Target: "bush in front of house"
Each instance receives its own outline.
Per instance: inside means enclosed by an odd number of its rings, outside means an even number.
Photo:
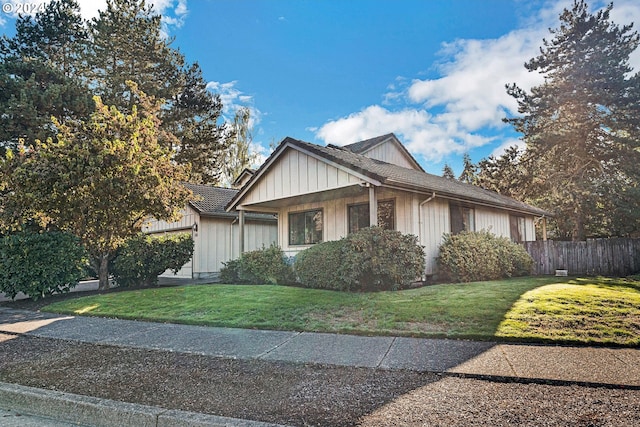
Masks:
[[[348,284],[343,278],[343,255],[346,251],[346,240],[342,239],[337,241],[331,241],[317,244],[299,253],[295,258],[294,269],[299,282],[305,286],[311,288],[337,290],[347,290]]]
[[[419,279],[424,271],[425,264],[423,247],[418,244],[416,236],[403,234],[397,231],[387,230],[377,227],[369,227],[358,231],[336,242],[321,243],[302,252],[296,257],[295,270],[301,283],[309,287],[351,291],[370,291],[393,290],[405,287]]]
[[[498,279],[519,276],[524,276],[531,273],[533,265],[533,260],[523,247],[505,237],[498,237],[485,230],[477,232],[463,232],[456,235],[445,234],[437,259],[438,269],[441,279],[456,282],[467,282]]]
[[[293,272],[286,256],[279,246],[272,244],[270,247],[252,251],[246,252],[238,259],[226,262],[221,270],[220,278],[222,282],[227,283],[260,284],[289,284],[294,282]]]
[[[39,232],[24,231],[0,237],[0,292],[4,292],[8,297],[13,299],[20,291],[35,300],[56,293],[66,293],[78,283],[86,274],[88,261],[87,254],[77,237],[66,233],[58,232]]]
[[[183,267],[193,256],[194,244],[193,239],[190,234],[171,235],[156,237],[143,234],[138,235],[128,240],[118,249],[117,254],[111,264],[110,271],[119,286],[126,287],[143,285],[148,286],[157,285],[158,276],[167,270],[171,270],[175,273]]]

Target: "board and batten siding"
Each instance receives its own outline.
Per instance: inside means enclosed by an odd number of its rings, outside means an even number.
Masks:
[[[485,230],[497,236],[510,238],[510,216],[508,212],[495,209],[480,207],[475,207],[475,231]]]
[[[194,253],[196,258],[194,275],[213,277],[217,276],[223,266],[223,263],[239,257],[239,227],[237,222],[229,218],[216,218],[202,217],[198,232],[199,250]],[[269,246],[273,243],[277,243],[277,226],[275,222],[267,222],[247,220],[245,224],[245,251],[250,251]]]
[[[198,224],[199,220],[199,214],[194,209],[187,205],[186,209],[182,209],[181,212],[182,217],[178,221],[170,222],[153,218],[149,219],[143,226],[141,230],[145,233],[152,234],[163,232],[181,230],[185,230],[193,227],[194,224]]]
[[[194,257],[178,272],[178,277],[211,278],[217,277],[223,265],[222,263],[239,257],[239,238],[238,223],[232,218],[223,218],[202,216],[189,206],[183,211],[183,215],[180,220],[173,222],[151,219],[143,226],[143,232],[154,235],[174,234],[184,232],[191,234],[194,240]],[[277,225],[275,221],[255,221],[249,218],[245,224],[245,250],[248,251],[270,246],[273,243],[277,243]],[[176,277],[171,271],[166,271],[162,276]],[[197,224],[197,232],[193,228],[193,224]]]
[[[284,207],[279,212],[278,239],[282,248],[288,256],[292,256],[312,245],[289,245],[289,214],[319,209],[323,209],[323,241],[329,241],[338,240],[348,234],[348,206],[356,204],[368,203],[368,190],[364,189],[362,194],[352,197],[347,197],[321,202],[315,202]],[[376,192],[378,201],[389,200],[395,200],[395,229],[406,234],[417,234],[417,198],[413,193],[390,190],[382,188]]]
[[[362,154],[365,156],[374,159],[397,165],[403,167],[411,169],[415,169],[413,162],[408,158],[406,153],[395,144],[389,141],[376,146]]]
[[[289,148],[265,174],[253,186],[243,198],[243,205],[249,205],[267,200],[279,199],[288,197],[350,186],[359,183],[361,179],[338,168],[299,151]]]
[[[435,273],[436,267],[436,258],[439,251],[439,247],[442,242],[444,234],[450,232],[450,220],[449,205],[448,201],[436,198],[422,205],[421,210],[421,243],[424,247],[425,255],[425,274],[430,275]]]

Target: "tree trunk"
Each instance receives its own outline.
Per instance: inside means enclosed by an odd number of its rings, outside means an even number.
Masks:
[[[105,290],[109,289],[109,276],[108,267],[109,257],[107,254],[103,254],[100,258],[99,271],[98,269],[99,285],[99,290]]]

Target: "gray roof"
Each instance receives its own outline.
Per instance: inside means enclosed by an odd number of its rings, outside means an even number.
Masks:
[[[358,154],[362,154],[370,149],[383,142],[391,138],[395,138],[395,135],[392,133],[387,134],[365,140],[343,146],[342,148],[346,149],[354,153]]]
[[[405,153],[407,157],[411,159],[416,167],[420,170],[424,172],[424,170],[411,154],[395,135],[394,133],[387,134],[365,140],[339,147],[334,145],[328,145],[329,147],[346,149],[356,154],[363,154],[372,148],[385,141],[392,139],[398,142],[398,147]]]
[[[324,147],[287,137],[284,141],[309,151],[378,181],[385,185],[391,185],[417,191],[434,192],[438,195],[461,200],[494,206],[537,215],[551,215],[546,211],[492,191],[486,190],[480,187],[420,171],[406,168],[374,159],[369,158],[354,152],[353,148],[330,146]],[[358,144],[364,145],[371,139]],[[390,135],[386,135],[378,138],[384,138]]]
[[[226,206],[239,191],[234,189],[219,187],[209,185],[186,183],[182,183],[185,187],[193,192],[196,198],[188,203],[198,212],[203,216],[224,217],[232,218],[238,216],[238,212],[227,212],[225,209]],[[246,218],[260,220],[276,220],[272,215],[247,213]]]

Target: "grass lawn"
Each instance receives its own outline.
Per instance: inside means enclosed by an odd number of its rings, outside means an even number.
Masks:
[[[603,279],[561,281],[554,277],[526,277],[498,281],[439,285],[395,292],[365,293],[349,293],[278,286],[206,285],[138,290],[71,299],[47,306],[42,310],[59,313],[229,327],[332,332],[372,335],[390,335],[484,339],[606,343],[640,345],[640,281],[618,281]]]

